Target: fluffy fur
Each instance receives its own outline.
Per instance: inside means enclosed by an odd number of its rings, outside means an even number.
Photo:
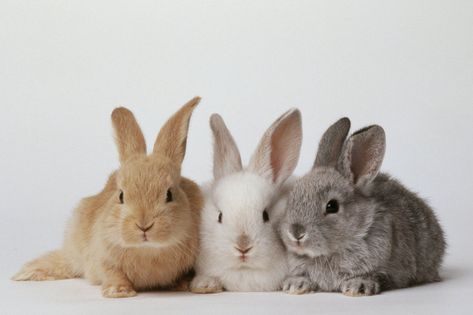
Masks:
[[[345,141],[350,125],[349,119],[343,118],[329,128],[322,138],[313,170],[297,182],[289,198],[286,216],[280,227],[280,233],[290,253],[290,275],[284,282],[284,290],[289,293],[298,294],[314,291],[339,291],[350,296],[359,296],[376,294],[383,290],[406,287],[412,285],[439,280],[439,270],[446,246],[443,232],[432,210],[423,200],[386,174],[378,174],[385,152],[385,137],[383,129],[378,126],[371,126],[358,131]],[[333,212],[333,200],[338,201],[338,212]],[[328,203],[332,200],[331,213]]]
[[[275,227],[284,214],[287,193],[292,185],[287,179],[292,173],[298,161],[302,137],[300,111],[291,110],[279,118],[265,133],[247,168],[243,169],[239,152],[233,139],[220,116],[214,114],[211,119],[211,126],[214,136],[214,181],[206,187],[204,193],[206,197],[201,228],[201,249],[196,265],[196,276],[191,284],[191,290],[196,293],[212,293],[224,290],[235,291],[273,291],[281,288],[282,281],[287,274],[287,255],[281,241],[276,232]]]
[[[121,165],[119,169],[110,176],[104,189],[97,195],[83,199],[75,210],[66,230],[63,247],[26,264],[12,279],[17,280],[53,280],[84,277],[94,284],[101,285],[104,297],[127,297],[136,295],[136,290],[142,290],[175,285],[179,281],[180,277],[191,269],[196,259],[198,247],[198,230],[203,199],[199,188],[193,181],[180,176],[181,163],[184,157],[189,121],[193,110],[201,99],[195,98],[180,109],[162,128],[155,143],[153,153],[146,156],[146,144],[142,133],[132,113],[124,108],[118,108],[113,111],[112,118]]]

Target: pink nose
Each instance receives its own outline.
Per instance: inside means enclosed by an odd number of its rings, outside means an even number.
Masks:
[[[252,248],[253,247],[249,247],[242,249],[238,247],[235,247],[235,249],[236,249],[242,254],[247,254]]]

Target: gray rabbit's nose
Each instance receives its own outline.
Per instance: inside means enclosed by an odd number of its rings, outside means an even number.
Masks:
[[[291,233],[293,237],[297,240],[301,240],[305,235],[305,229],[302,225],[298,224],[292,224],[291,229]]]

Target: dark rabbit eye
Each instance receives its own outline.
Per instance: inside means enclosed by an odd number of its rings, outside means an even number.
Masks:
[[[168,189],[167,192],[166,199],[166,203],[172,202],[173,201],[173,197],[172,193],[170,189]]]
[[[223,212],[219,211],[218,220],[219,223],[222,223],[222,213]]]
[[[268,222],[269,220],[269,215],[266,209],[263,211],[263,220],[264,222]]]
[[[119,200],[122,205],[124,202],[124,194],[122,190],[120,190],[119,195]]]
[[[326,206],[326,213],[329,214],[337,213],[339,209],[339,205],[337,200],[333,199],[329,201]]]

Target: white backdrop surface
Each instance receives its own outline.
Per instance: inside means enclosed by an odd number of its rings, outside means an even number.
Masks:
[[[170,313],[312,313],[390,313],[471,314],[473,310],[473,256],[471,248],[473,140],[473,1],[377,1],[14,1],[0,0],[0,234],[0,297],[2,314],[39,313]],[[79,199],[100,190],[107,176],[118,164],[109,117],[113,108],[122,104],[133,110],[151,146],[161,125],[180,106],[196,94],[204,97],[192,120],[183,173],[201,183],[211,177],[211,140],[208,119],[211,113],[219,112],[225,119],[247,161],[263,132],[274,119],[290,107],[299,107],[303,113],[304,139],[301,158],[296,174],[303,175],[312,165],[318,140],[325,129],[340,116],[350,116],[355,129],[374,122],[382,125],[387,131],[387,152],[383,168],[426,198],[435,209],[447,233],[449,245],[441,283],[384,293],[377,297],[354,299],[335,294],[317,294],[297,298],[276,293],[197,296],[189,294],[145,293],[136,298],[118,301],[102,300],[99,289],[79,280],[43,283],[13,283],[7,279],[26,261],[46,251],[60,246],[65,222]]]

